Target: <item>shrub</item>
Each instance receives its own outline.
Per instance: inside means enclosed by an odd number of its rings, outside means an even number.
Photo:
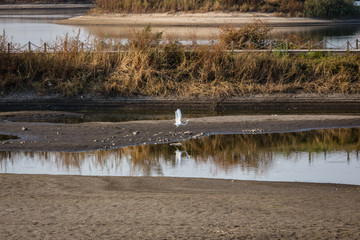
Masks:
[[[270,36],[272,29],[269,25],[259,20],[255,20],[253,24],[249,24],[244,27],[237,29],[233,27],[222,27],[219,37],[219,43],[226,48],[229,49],[233,47],[239,49],[246,47],[259,48],[266,48],[267,43],[270,39]]]
[[[359,16],[360,12],[359,13],[359,8],[354,6],[354,1],[350,0],[306,0],[304,6],[304,15],[308,17],[318,17],[329,18],[344,17]]]

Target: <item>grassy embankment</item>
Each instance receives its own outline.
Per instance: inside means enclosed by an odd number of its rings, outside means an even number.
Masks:
[[[22,4],[41,3],[45,4],[58,3],[95,3],[96,7],[93,11],[100,12],[121,12],[138,13],[161,12],[174,12],[185,11],[198,12],[221,11],[230,12],[234,11],[247,12],[251,11],[273,13],[280,16],[298,16],[334,18],[341,17],[360,17],[359,8],[353,6],[354,0],[326,0],[321,1],[317,0],[135,0],[49,0],[2,0],[0,4]]]
[[[292,16],[323,17],[327,18],[344,17],[359,17],[360,15],[359,8],[353,5],[354,1],[352,0],[328,0],[324,1],[314,0],[141,0],[137,1],[129,0],[95,0],[96,4],[95,11],[102,12],[126,12],[137,13],[160,12],[174,12],[185,11],[198,12],[221,11],[230,12],[234,11],[247,12],[259,12],[276,13],[276,15],[285,16]]]
[[[337,93],[349,94],[360,93],[360,56],[356,54],[348,54],[344,56],[332,56],[319,53],[311,53],[300,56],[290,56],[286,54],[274,53],[250,53],[234,54],[230,51],[223,51],[229,48],[228,42],[233,41],[236,48],[244,47],[243,43],[250,39],[261,45],[269,36],[270,29],[257,23],[239,30],[231,29],[224,29],[215,43],[205,46],[193,44],[191,50],[171,39],[165,43],[161,43],[161,33],[154,33],[148,28],[133,34],[127,45],[121,48],[129,50],[125,52],[106,53],[96,50],[92,52],[80,51],[80,42],[76,39],[65,39],[61,44],[66,43],[66,47],[58,45],[58,50],[54,53],[27,52],[7,54],[8,43],[5,34],[0,35],[0,87],[2,96],[16,92],[32,91],[38,94],[52,94],[56,93],[69,97],[89,94],[97,96],[121,96],[125,97],[142,96],[161,96],[222,98],[227,97],[237,97],[246,94],[266,93],[270,94],[281,93],[316,93],[320,94]],[[98,49],[117,46],[108,46],[100,41],[95,43]],[[255,47],[253,44],[246,47]]]

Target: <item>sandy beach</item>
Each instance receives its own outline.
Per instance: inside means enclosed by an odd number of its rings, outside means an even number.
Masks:
[[[58,21],[59,24],[82,25],[114,25],[130,27],[151,25],[155,27],[163,26],[184,27],[216,27],[225,25],[240,26],[251,23],[256,19],[268,23],[269,25],[278,27],[281,26],[327,26],[337,24],[344,24],[359,23],[359,20],[331,20],[296,17],[277,17],[270,13],[261,13],[255,12],[251,13],[238,13],[209,12],[207,13],[176,13],[172,14],[166,13],[138,14],[91,14]]]
[[[21,175],[0,174],[0,239],[7,239],[356,239],[360,238],[360,186],[324,184],[253,182],[225,180],[170,178],[128,177],[91,177],[69,176]]]

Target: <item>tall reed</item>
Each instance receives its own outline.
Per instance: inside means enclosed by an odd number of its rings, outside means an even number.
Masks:
[[[6,50],[7,42],[6,37],[0,37],[0,87],[2,95],[25,91],[32,91],[38,94],[59,94],[63,96],[70,97],[88,94],[96,96],[119,96],[123,97],[146,96],[177,97],[190,98],[194,97],[217,98],[237,97],[249,94],[300,93],[310,93],[327,94],[331,93],[354,94],[360,93],[360,56],[356,54],[347,54],[343,56],[335,56],[319,54],[307,54],[299,56],[280,55],[271,53],[242,53],[234,54],[218,41],[213,41],[213,44],[203,46],[194,44],[191,49],[171,39],[163,39],[161,33],[153,33],[150,28],[146,28],[141,32],[134,32],[128,43],[120,51],[108,53],[100,50],[104,47],[115,47],[110,43],[95,41],[96,50],[91,52],[81,51],[78,39],[65,39],[67,48],[59,49],[54,53],[26,52],[8,54]]]
[[[299,12],[302,12],[303,4],[304,0],[293,0],[289,1],[285,0],[141,0],[137,1],[127,0],[96,0],[97,7],[96,8],[97,11],[114,12],[128,12],[137,13],[160,12],[167,12],[190,11],[197,12],[220,11],[237,11],[246,12],[251,11],[274,12],[282,12],[282,13],[294,15]]]

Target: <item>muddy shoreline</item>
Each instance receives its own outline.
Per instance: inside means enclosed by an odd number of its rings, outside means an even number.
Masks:
[[[128,146],[148,144],[157,144],[179,142],[216,134],[231,134],[235,133],[242,134],[282,132],[287,132],[300,131],[314,129],[360,127],[360,115],[279,115],[275,114],[263,115],[243,115],[190,118],[189,125],[176,128],[174,124],[174,120],[149,120],[122,122],[90,122],[75,124],[64,124],[37,122],[35,121],[40,118],[55,117],[58,115],[66,116],[67,113],[61,112],[33,112],[6,112],[0,113],[0,134],[16,136],[20,139],[2,141],[0,145],[0,150],[7,151],[19,150],[34,151],[87,151],[99,149],[113,149]],[[186,120],[186,114],[182,117]],[[47,117],[42,115],[47,113]],[[16,121],[11,121],[17,118]]]
[[[131,108],[140,109],[159,108],[174,111],[178,108],[193,109],[232,110],[282,110],[280,109],[323,111],[339,111],[350,110],[354,112],[360,110],[360,94],[351,95],[335,94],[324,95],[314,94],[272,94],[266,95],[260,94],[256,94],[234,98],[226,98],[222,99],[216,98],[183,98],[171,97],[165,98],[143,97],[133,98],[111,97],[105,98],[90,96],[81,96],[74,98],[63,98],[60,96],[37,96],[33,94],[19,93],[0,98],[0,111],[15,111],[38,110],[62,110],[66,111],[73,110],[96,109],[126,109]]]

